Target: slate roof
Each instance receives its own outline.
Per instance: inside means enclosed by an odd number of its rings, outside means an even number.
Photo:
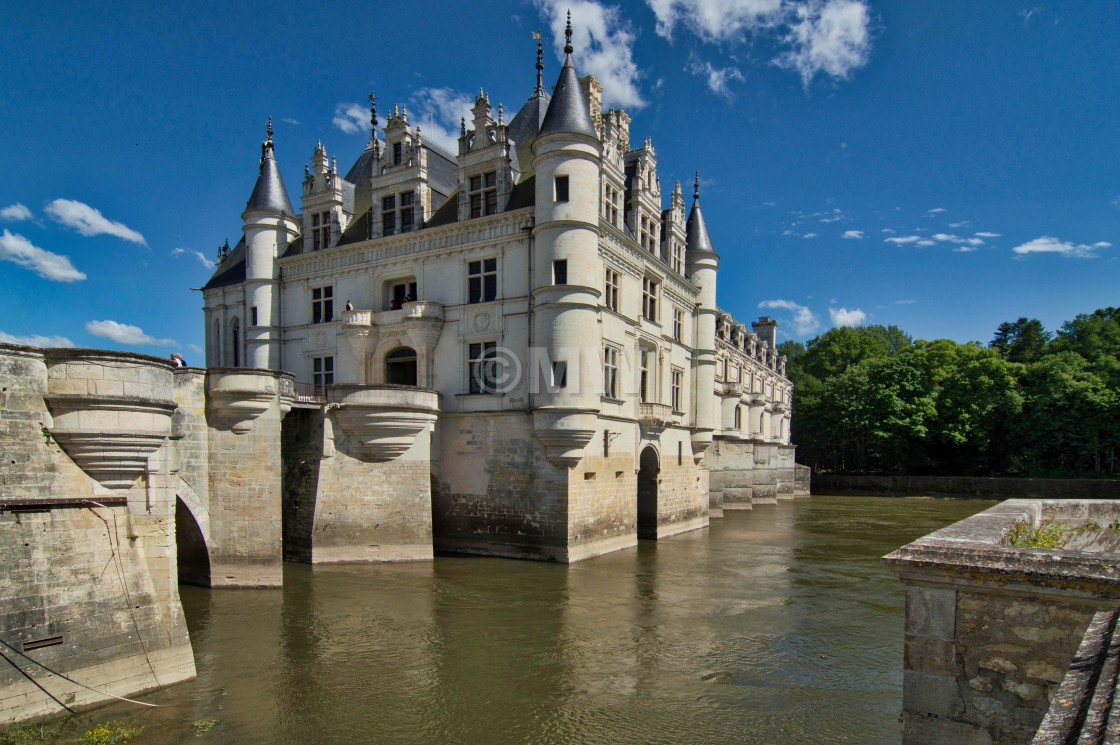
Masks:
[[[583,94],[570,54],[567,54],[544,119],[540,127],[540,135],[563,133],[568,134],[581,134],[597,138],[596,132],[592,123],[587,102]]]
[[[202,289],[212,289],[242,283],[246,277],[246,263],[245,256],[246,246],[244,236],[240,240],[216,269],[215,272]]]
[[[251,195],[247,203],[245,212],[256,210],[276,212],[294,216],[296,213],[293,208],[279,171],[274,155],[271,141],[267,141],[264,146],[259,175]]]

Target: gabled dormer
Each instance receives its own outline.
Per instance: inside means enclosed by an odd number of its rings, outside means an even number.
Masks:
[[[421,128],[410,124],[406,107],[395,105],[387,118],[384,134],[384,146],[372,169],[370,238],[376,238],[404,234],[420,229],[443,200],[444,193],[434,193],[429,180],[430,163],[433,157],[429,147],[424,143]]]
[[[685,248],[687,236],[685,218],[685,205],[680,182],[677,180],[671,198],[670,207],[662,213],[662,242],[661,247],[662,257],[672,270],[684,276],[685,271]]]
[[[629,126],[631,119],[623,110],[611,109],[599,117],[601,137],[603,146],[602,169],[602,217],[608,222],[621,230],[625,230],[625,199],[626,187],[625,154],[629,149]]]
[[[495,122],[488,95],[480,89],[472,113],[472,128],[468,129],[465,120],[461,120],[458,160],[458,220],[462,221],[494,214],[505,209],[513,186],[510,158],[510,141],[508,128],[504,120],[504,108],[499,104],[498,117]]]
[[[336,245],[353,216],[354,185],[346,181],[338,174],[336,161],[328,158],[325,148],[320,141],[313,152],[311,167],[305,166],[305,173],[302,185],[302,215],[301,222],[303,241],[303,252],[319,251]]]
[[[646,137],[642,148],[630,151],[625,154],[626,181],[626,216],[628,226],[642,249],[660,257],[661,208],[660,197],[660,184],[656,169],[657,165],[656,156],[651,139]]]

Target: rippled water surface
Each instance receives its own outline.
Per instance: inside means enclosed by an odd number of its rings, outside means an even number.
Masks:
[[[144,697],[162,707],[140,713],[126,705],[86,713],[72,727],[116,717],[145,725],[135,745],[216,742],[241,744],[304,743],[898,743],[901,696],[902,587],[879,557],[919,536],[988,507],[992,502],[850,497],[814,497],[728,514],[708,529],[569,566],[479,558],[438,558],[431,564],[322,566],[286,565],[283,590],[182,590],[199,673],[199,679]]]

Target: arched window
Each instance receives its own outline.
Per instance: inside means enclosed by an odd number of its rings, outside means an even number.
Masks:
[[[213,329],[212,352],[212,361],[214,366],[221,366],[221,346],[220,321],[216,320],[215,319]]]
[[[232,322],[231,327],[231,358],[233,367],[241,367],[241,357],[240,346],[241,340],[239,319],[235,318]]]
[[[742,431],[742,407],[739,405],[737,405],[734,410],[733,419],[733,428],[737,431]]]
[[[388,354],[385,361],[385,379],[388,384],[417,386],[418,380],[417,353],[410,347],[401,347]]]

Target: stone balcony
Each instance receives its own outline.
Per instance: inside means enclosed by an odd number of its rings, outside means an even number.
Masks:
[[[647,426],[662,427],[674,423],[675,419],[671,406],[665,404],[646,402],[640,402],[638,406],[638,419],[640,423]]]
[[[735,381],[723,381],[723,395],[728,396],[741,396],[744,392],[744,386],[741,382]]]
[[[755,405],[761,405],[766,403],[766,397],[764,393],[752,393],[754,392],[748,394],[748,399],[750,404]]]

